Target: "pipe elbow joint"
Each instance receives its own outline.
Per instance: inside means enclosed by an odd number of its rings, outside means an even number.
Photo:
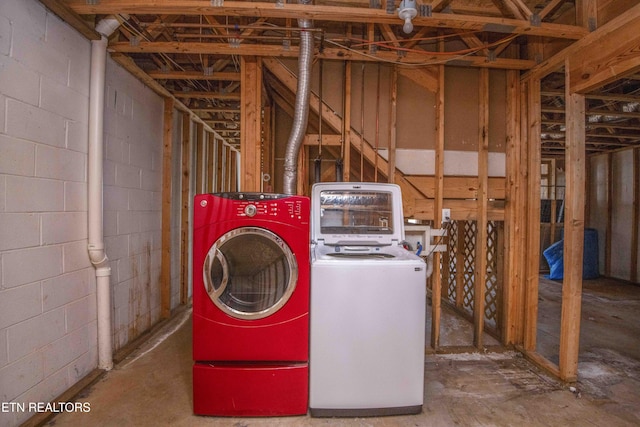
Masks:
[[[89,258],[91,263],[96,269],[96,274],[101,273],[100,275],[109,275],[110,271],[109,260],[105,252],[103,244],[89,244],[88,247]]]

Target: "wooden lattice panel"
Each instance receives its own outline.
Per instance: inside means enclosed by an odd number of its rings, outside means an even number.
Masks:
[[[442,267],[443,272],[447,271],[449,272],[446,283],[447,283],[447,290],[446,295],[447,299],[455,303],[456,299],[456,265],[458,241],[458,222],[453,221],[449,224],[447,244],[448,250],[446,254],[441,258],[441,262],[447,265]]]
[[[485,279],[486,286],[485,297],[485,322],[488,327],[496,328],[498,323],[499,298],[498,267],[499,242],[498,227],[496,222],[488,222],[487,227],[487,269]]]
[[[474,309],[475,267],[477,225],[476,221],[457,221],[450,224],[448,229],[447,252],[441,259],[443,282],[447,285],[443,294],[443,299],[459,310],[467,317],[472,318]],[[484,314],[486,327],[497,332],[499,328],[501,312],[500,310],[502,285],[501,259],[502,255],[501,244],[501,233],[503,226],[503,222],[487,222],[487,269],[485,273],[485,301]]]
[[[463,306],[464,310],[471,314],[473,313],[475,274],[475,259],[476,233],[476,221],[466,221],[463,228],[464,232],[464,244],[463,261],[464,268],[463,275],[464,279],[463,288]]]

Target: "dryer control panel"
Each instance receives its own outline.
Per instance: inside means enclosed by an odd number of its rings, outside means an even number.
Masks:
[[[201,222],[222,221],[235,219],[245,221],[253,220],[258,221],[262,220],[293,224],[309,224],[310,218],[310,208],[309,198],[304,196],[264,193],[228,193],[199,194],[195,196],[195,205],[200,212],[207,212],[198,216],[198,221],[195,221],[194,226],[199,227]]]
[[[264,217],[268,218],[281,217],[300,220],[304,220],[304,211],[302,201],[298,200],[288,200],[276,202],[267,200],[263,201],[255,201],[240,201],[236,206],[236,215],[240,217],[258,217],[256,218]]]

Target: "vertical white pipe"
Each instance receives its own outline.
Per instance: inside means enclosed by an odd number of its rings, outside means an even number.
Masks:
[[[107,40],[104,36],[99,40],[92,40],[89,112],[88,176],[88,249],[90,259],[95,268],[96,280],[98,352],[98,369],[111,370],[113,366],[112,348],[111,307],[110,277],[111,271],[105,251],[103,235],[103,122]]]

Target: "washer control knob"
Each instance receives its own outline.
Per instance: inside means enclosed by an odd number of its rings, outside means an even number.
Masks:
[[[256,215],[257,211],[256,205],[250,204],[245,207],[244,212],[248,217],[252,217]]]

